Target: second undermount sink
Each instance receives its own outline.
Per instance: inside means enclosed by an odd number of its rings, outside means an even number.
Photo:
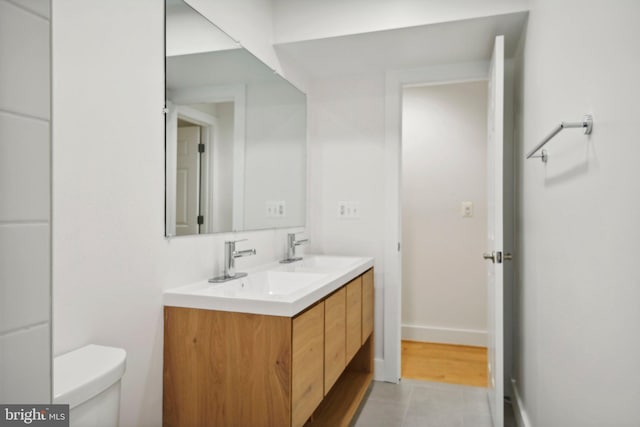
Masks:
[[[227,283],[207,288],[205,292],[209,295],[228,297],[242,297],[279,296],[288,295],[305,288],[326,276],[325,274],[315,273],[272,271],[269,270],[252,273],[245,277],[227,282]]]

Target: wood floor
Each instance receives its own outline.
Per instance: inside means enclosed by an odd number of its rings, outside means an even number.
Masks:
[[[406,378],[483,387],[487,387],[487,349],[483,347],[477,347],[408,341],[402,340],[402,377]]]

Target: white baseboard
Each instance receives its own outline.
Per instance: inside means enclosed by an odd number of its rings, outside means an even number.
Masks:
[[[384,375],[384,359],[376,358],[374,358],[374,374],[373,379],[376,381],[383,381],[385,380]]]
[[[402,324],[402,339],[406,340],[452,344],[459,345],[478,346],[487,347],[487,332],[482,330],[459,329],[451,328],[434,327],[413,325],[408,325]]]
[[[513,394],[512,405],[517,426],[520,427],[533,427],[525,409],[524,404],[518,391],[517,385],[515,379],[511,379]]]

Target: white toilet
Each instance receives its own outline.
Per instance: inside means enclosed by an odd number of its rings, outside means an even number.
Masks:
[[[95,345],[89,345],[54,358],[53,395],[53,404],[70,404],[70,427],[118,427],[120,398],[120,381],[125,371],[126,353],[124,349]]]

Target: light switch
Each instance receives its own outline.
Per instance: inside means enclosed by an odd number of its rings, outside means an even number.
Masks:
[[[469,201],[463,201],[461,204],[461,209],[462,217],[464,218],[468,218],[473,217],[473,202]]]

